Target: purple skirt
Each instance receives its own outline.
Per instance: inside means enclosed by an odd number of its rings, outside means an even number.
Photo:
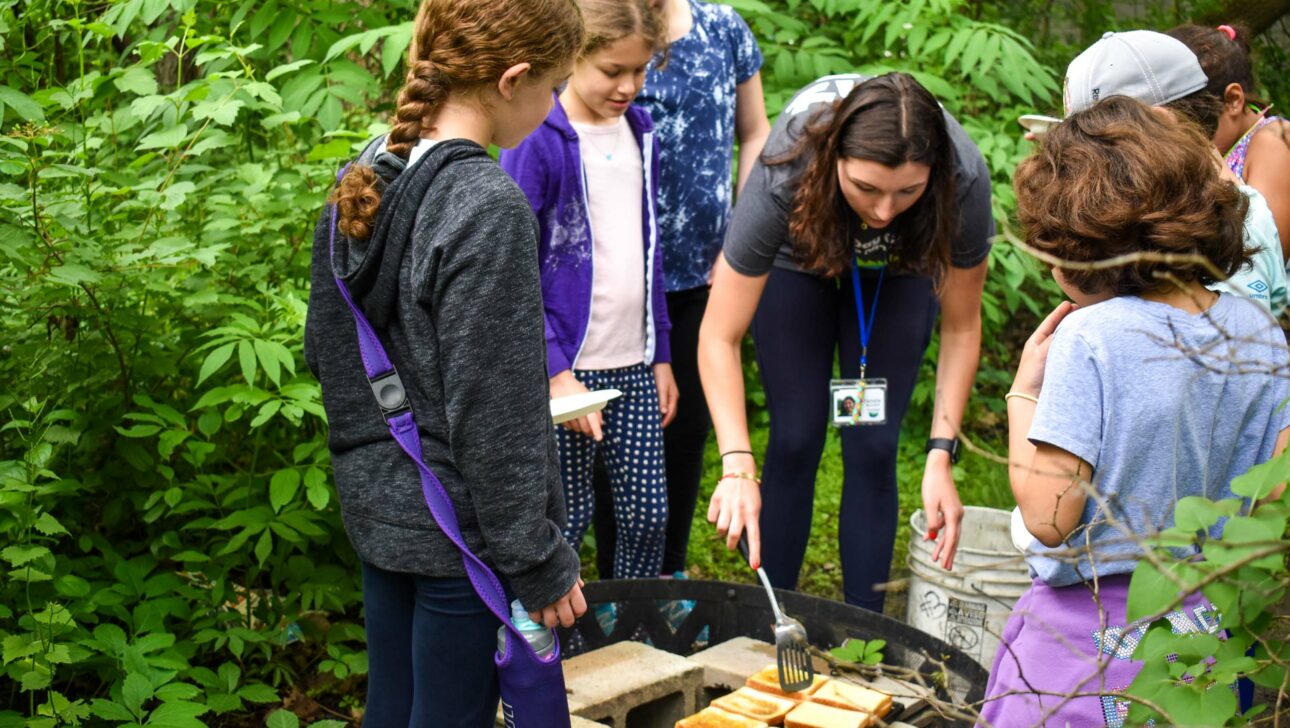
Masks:
[[[1004,629],[987,686],[981,724],[997,728],[1030,726],[1123,727],[1131,703],[1118,696],[1134,679],[1143,664],[1130,658],[1149,625],[1126,623],[1125,614],[1130,574],[1099,579],[1100,610],[1089,582],[1063,587],[1050,587],[1039,579],[1020,597]],[[1187,596],[1182,608],[1166,616],[1175,633],[1217,632],[1217,613],[1201,594]]]

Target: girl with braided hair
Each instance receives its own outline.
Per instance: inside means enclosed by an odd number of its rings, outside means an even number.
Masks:
[[[461,553],[437,525],[424,500],[418,468],[394,440],[365,373],[352,315],[334,280],[339,278],[379,335],[399,374],[416,419],[424,462],[438,477],[451,500],[465,544],[500,577],[508,598],[518,599],[536,621],[569,626],[585,609],[576,554],[563,537],[565,510],[550,416],[536,224],[523,193],[487,154],[487,146],[514,147],[542,121],[583,42],[582,16],[574,0],[423,0],[415,21],[407,74],[389,135],[372,141],[345,173],[332,196],[339,233],[331,245],[333,210],[325,210],[315,235],[305,357],[320,382],[330,426],[329,445],[346,532],[361,562],[369,665],[365,724],[376,726],[492,726],[497,711],[498,683],[493,657],[499,623],[466,578]]]

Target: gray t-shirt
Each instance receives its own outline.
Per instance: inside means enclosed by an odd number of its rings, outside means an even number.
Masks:
[[[1171,527],[1176,501],[1192,494],[1212,499],[1231,498],[1230,479],[1271,458],[1278,433],[1290,425],[1290,408],[1277,409],[1290,396],[1289,361],[1284,334],[1263,308],[1248,299],[1224,293],[1208,312],[1192,315],[1168,305],[1125,295],[1071,312],[1056,330],[1048,355],[1044,383],[1028,439],[1037,444],[1046,443],[1073,454],[1093,466],[1092,482],[1107,501],[1109,513],[1140,536]],[[1094,498],[1088,498],[1080,522],[1090,527],[1075,532],[1064,547],[1049,549],[1035,542],[1026,558],[1034,574],[1053,587],[1090,580],[1095,565],[1098,577],[1133,572],[1139,547],[1108,521]],[[1046,555],[1070,548],[1082,549],[1091,543],[1092,559],[1082,553],[1077,563]]]
[[[795,258],[788,223],[794,195],[809,159],[804,155],[790,163],[770,166],[758,159],[738,200],[723,248],[724,257],[734,270],[749,276],[765,275],[774,267],[801,272],[802,268]],[[951,263],[958,268],[972,268],[987,257],[995,230],[992,214],[990,174],[983,158],[961,125],[946,111],[945,118],[957,159],[955,174],[956,192],[960,208],[960,230],[951,245]],[[763,158],[773,159],[792,150],[815,111],[846,96],[854,86],[870,77],[857,74],[826,75],[797,92],[777,119],[763,151]],[[848,211],[848,226],[853,238],[857,257],[861,263],[881,264],[896,245],[894,225],[882,230],[862,230],[857,216]]]

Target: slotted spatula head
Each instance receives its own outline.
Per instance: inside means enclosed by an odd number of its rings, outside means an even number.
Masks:
[[[802,624],[781,611],[767,576],[759,567],[756,571],[766,590],[776,621],[774,628],[779,686],[786,693],[798,692],[812,686],[814,673],[806,632]],[[738,544],[739,550],[746,563],[750,560],[749,549],[745,533],[741,534]]]
[[[798,692],[811,686],[814,673],[805,630],[803,626],[795,619],[783,615],[775,627],[777,665],[780,687],[786,693]]]

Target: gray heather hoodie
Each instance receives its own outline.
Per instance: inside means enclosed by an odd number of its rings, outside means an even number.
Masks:
[[[360,557],[381,569],[435,576],[464,576],[461,555],[434,522],[421,493],[418,471],[392,439],[365,378],[352,319],[331,275],[340,272],[354,298],[377,330],[404,383],[419,427],[425,459],[451,497],[466,543],[499,573],[527,608],[535,611],[564,595],[578,579],[579,558],[561,535],[565,512],[549,407],[543,310],[539,281],[537,226],[525,196],[481,147],[463,140],[438,143],[411,167],[372,144],[360,159],[387,181],[376,226],[369,241],[350,240],[337,232],[335,255],[328,259],[329,212],[325,209],[315,233],[305,344],[306,361],[320,381],[330,428],[329,443],[345,528]]]

